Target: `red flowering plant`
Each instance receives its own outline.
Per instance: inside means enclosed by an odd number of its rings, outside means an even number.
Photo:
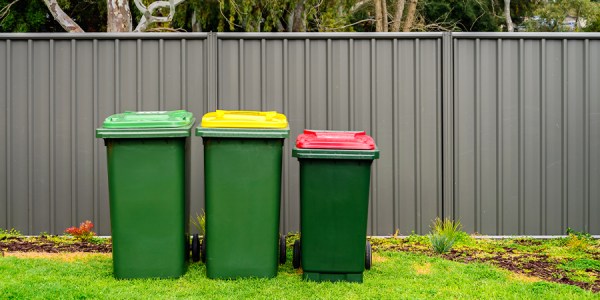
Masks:
[[[72,227],[65,229],[65,233],[74,237],[82,241],[89,241],[97,234],[91,230],[94,226],[94,225],[91,221],[87,220],[83,222],[82,222],[79,227]]]

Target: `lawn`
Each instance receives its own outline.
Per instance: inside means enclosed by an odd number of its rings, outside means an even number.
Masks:
[[[487,263],[465,263],[452,261],[440,256],[401,251],[386,250],[399,243],[376,242],[378,250],[373,253],[373,268],[365,273],[364,284],[348,283],[318,283],[302,281],[300,273],[292,268],[289,261],[279,269],[279,275],[272,279],[212,280],[206,278],[204,265],[200,263],[191,263],[187,273],[179,279],[167,280],[148,279],[142,280],[117,280],[112,277],[112,262],[110,254],[72,253],[46,254],[37,252],[29,253],[8,253],[0,259],[0,299],[18,299],[55,298],[70,299],[93,298],[145,299],[170,298],[203,298],[318,299],[538,299],[600,299],[600,295],[575,286],[548,282],[502,269]],[[292,251],[288,248],[288,259]]]

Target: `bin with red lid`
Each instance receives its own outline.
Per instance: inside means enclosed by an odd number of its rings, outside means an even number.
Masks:
[[[363,282],[363,270],[371,268],[371,249],[366,237],[371,168],[373,160],[379,158],[379,152],[373,139],[362,131],[328,131],[306,130],[296,139],[296,146],[292,152],[292,156],[298,158],[300,165],[300,191],[301,239],[294,244],[293,263],[295,268],[302,266],[304,280],[315,281],[340,281]]]

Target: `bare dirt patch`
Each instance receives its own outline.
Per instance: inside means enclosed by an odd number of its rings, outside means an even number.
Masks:
[[[375,263],[379,263],[384,262],[388,260],[389,259],[383,256],[382,256],[375,252],[373,252],[372,255],[372,262]]]
[[[79,252],[65,252],[59,253],[37,252],[7,252],[3,255],[7,257],[27,258],[31,258],[50,259],[64,261],[68,262],[75,261],[82,261],[88,260],[95,257],[112,257],[111,253],[101,253]]]
[[[431,273],[431,263],[427,263],[423,264],[415,264],[414,263],[413,268],[418,275],[426,275]]]

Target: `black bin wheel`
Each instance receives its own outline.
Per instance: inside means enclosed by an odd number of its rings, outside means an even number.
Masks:
[[[202,262],[205,263],[206,263],[206,237],[205,235],[202,239],[202,243],[200,244],[201,258]]]
[[[192,254],[192,261],[194,262],[198,262],[200,259],[200,243],[199,239],[198,234],[194,234],[192,238],[191,248]]]
[[[366,270],[370,270],[372,263],[372,251],[370,242],[367,239],[366,243],[365,254],[365,268]]]
[[[279,264],[283,265],[284,264],[285,264],[287,258],[286,255],[286,236],[281,236],[280,234],[279,241]]]
[[[292,259],[293,268],[298,269],[301,265],[301,242],[300,240],[296,240],[294,243],[293,248],[293,261]]]

